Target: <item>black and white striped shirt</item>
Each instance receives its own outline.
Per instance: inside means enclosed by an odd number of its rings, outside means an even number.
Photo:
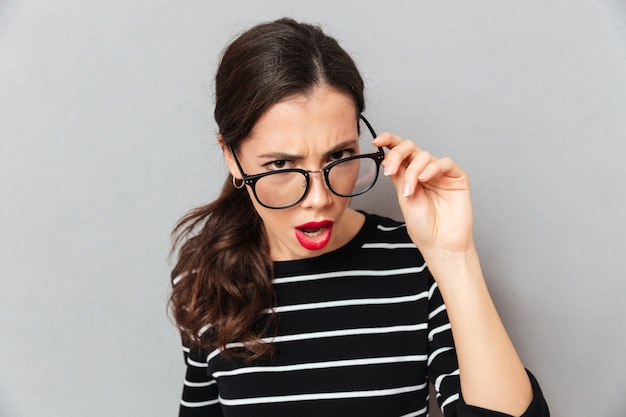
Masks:
[[[388,219],[368,214],[364,226],[351,242],[336,251],[308,259],[275,263],[274,285],[277,296],[278,335],[266,340],[275,344],[276,354],[272,360],[261,360],[252,364],[224,359],[218,350],[195,354],[184,347],[187,369],[180,409],[180,417],[205,416],[378,416],[427,416],[429,381],[434,385],[439,403],[446,415],[456,415],[459,401],[459,372],[450,326],[442,297],[421,255],[408,236],[404,225]],[[237,342],[227,347],[238,347]]]

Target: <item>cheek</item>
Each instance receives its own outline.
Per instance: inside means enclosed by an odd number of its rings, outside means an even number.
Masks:
[[[296,239],[292,229],[289,213],[282,213],[286,210],[274,210],[263,208],[257,208],[257,212],[262,220],[264,230],[272,252],[278,247],[283,245],[292,238]]]
[[[277,225],[287,223],[286,210],[279,210],[269,209],[260,205],[256,199],[253,192],[250,187],[246,187],[247,191],[250,199],[255,210],[261,219],[266,229],[275,229]]]

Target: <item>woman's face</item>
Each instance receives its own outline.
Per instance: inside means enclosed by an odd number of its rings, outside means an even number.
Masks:
[[[353,100],[349,95],[327,86],[322,85],[314,88],[310,94],[295,96],[275,104],[259,119],[248,138],[240,145],[237,156],[245,173],[249,175],[289,168],[299,168],[312,171],[317,171],[337,159],[346,157],[358,150],[357,114]],[[347,208],[349,198],[337,196],[328,189],[322,173],[311,173],[309,191],[302,201],[293,207],[282,209],[270,209],[259,205],[249,186],[247,188],[255,208],[262,219],[269,242],[272,260],[291,260],[315,256],[334,250],[348,242],[359,230],[364,220],[361,214]],[[232,175],[236,178],[241,178],[241,174],[230,153],[226,151],[226,160]]]

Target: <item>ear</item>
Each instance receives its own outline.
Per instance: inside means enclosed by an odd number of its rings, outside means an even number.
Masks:
[[[225,144],[221,134],[218,137],[218,142],[223,152],[224,158],[230,173],[233,177],[237,179],[241,179],[241,173],[234,159],[229,146]]]

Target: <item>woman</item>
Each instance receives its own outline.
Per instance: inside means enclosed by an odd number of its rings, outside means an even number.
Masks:
[[[217,73],[215,118],[219,128],[219,139],[230,174],[217,201],[194,210],[181,220],[175,232],[178,255],[170,304],[183,339],[187,367],[180,416],[427,416],[428,381],[434,384],[440,406],[446,416],[549,416],[548,409],[535,379],[525,370],[499,318],[485,285],[472,236],[472,210],[467,176],[451,159],[437,159],[411,142],[386,132],[377,136],[362,115],[364,108],[363,82],[353,61],[337,43],[316,27],[284,19],[252,27],[227,46]],[[350,197],[367,191],[375,183],[379,166],[393,181],[405,222],[398,222],[348,208]],[[366,151],[362,136],[372,133],[374,151]]]

